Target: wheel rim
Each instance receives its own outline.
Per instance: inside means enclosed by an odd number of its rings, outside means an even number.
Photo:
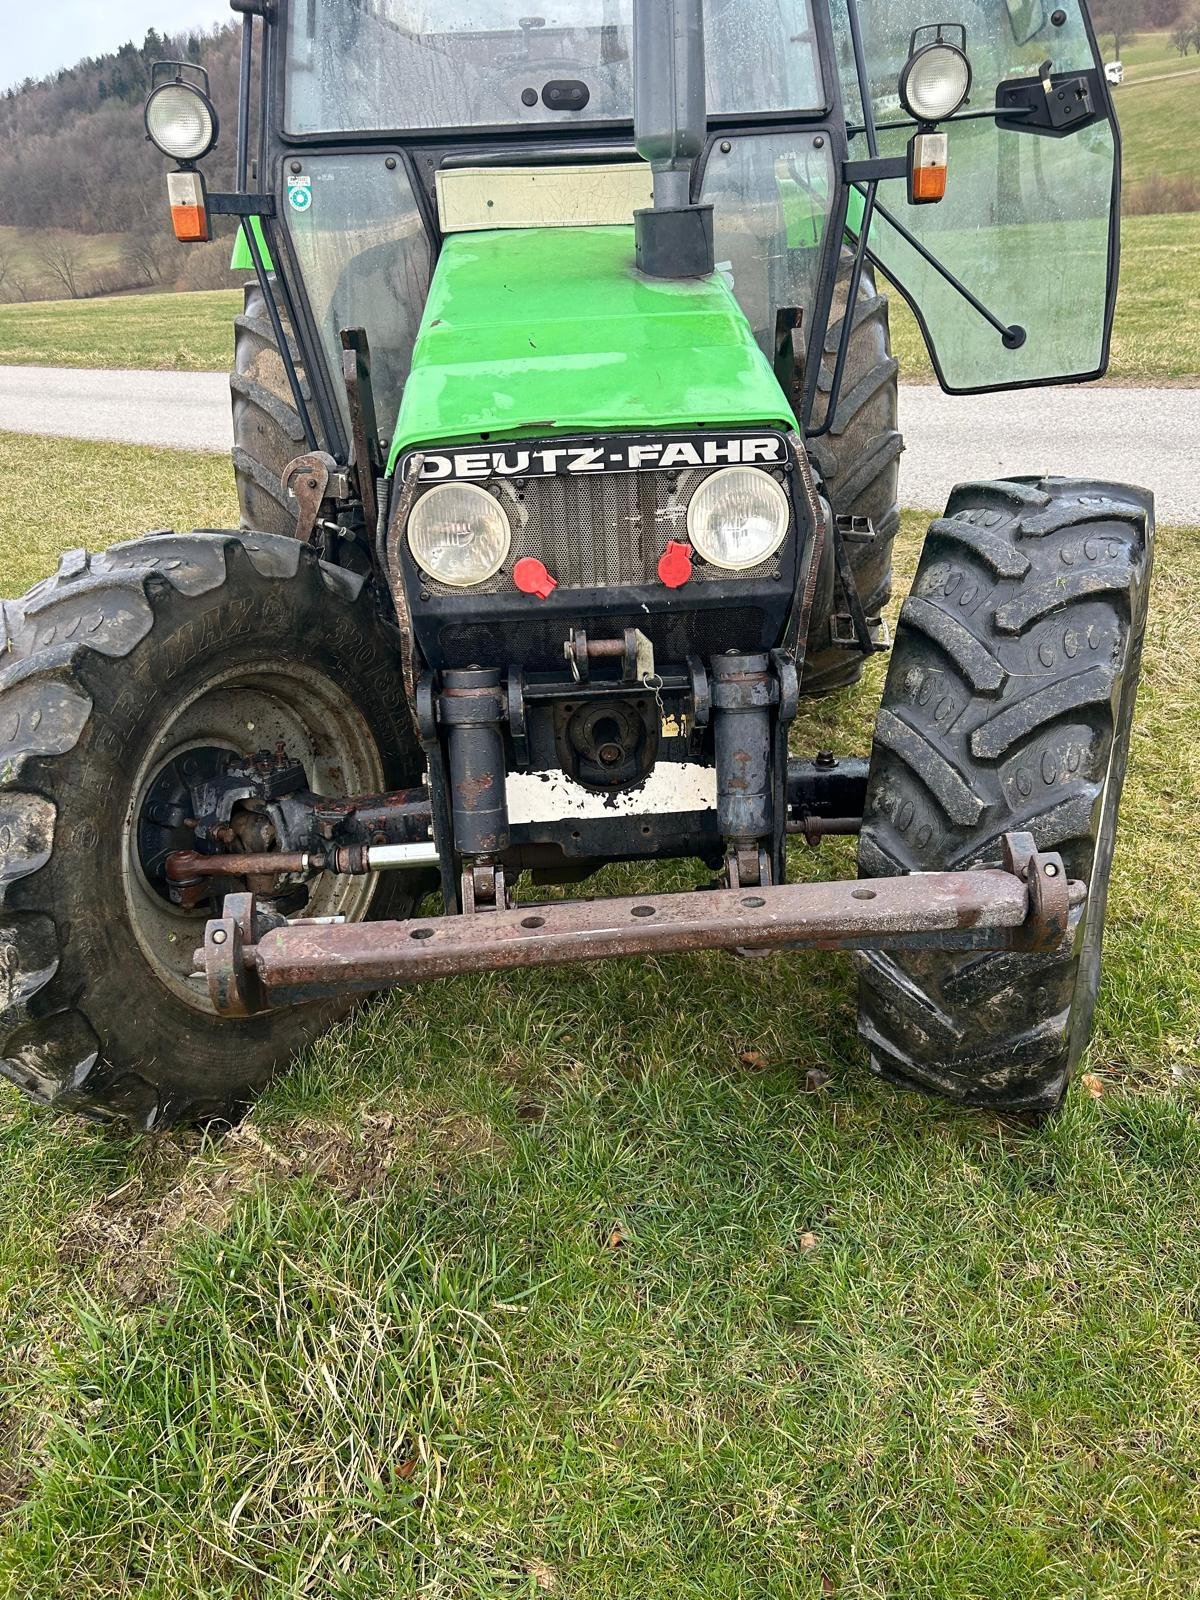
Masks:
[[[193,978],[195,949],[201,944],[209,909],[185,910],[166,901],[145,872],[138,841],[139,824],[150,793],[163,771],[192,752],[225,750],[244,758],[283,743],[290,758],[303,764],[311,787],[318,794],[334,796],[379,792],[386,786],[382,758],[366,721],[346,692],[324,675],[296,663],[260,660],[213,675],[158,723],[132,785],[122,838],[122,877],[127,916],[141,952],[164,986],[195,1010],[215,1016],[204,985]],[[321,875],[311,882],[305,915],[361,920],[367,913],[376,889],[375,877]]]

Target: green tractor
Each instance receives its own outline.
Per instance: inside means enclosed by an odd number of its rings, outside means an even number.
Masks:
[[[167,186],[177,236],[204,240],[215,217],[235,218],[247,286],[232,382],[240,529],[158,533],[93,555],[78,550],[3,614],[0,804],[5,994],[1,1071],[40,1103],[153,1126],[234,1118],[284,1063],[368,992],[476,971],[718,949],[754,956],[812,947],[858,951],[861,1037],[875,1071],[974,1105],[1040,1114],[1057,1106],[1091,1031],[1114,838],[1146,619],[1154,511],[1144,489],[1042,476],[960,484],[930,531],[897,627],[870,754],[789,752],[800,699],[854,683],[885,634],[901,440],[882,271],[913,308],[946,391],[1016,390],[1101,376],[1107,360],[1118,260],[1119,141],[1102,57],[1082,0],[963,0],[952,22],[912,0],[562,0],[530,15],[511,0],[233,0],[244,26],[234,189],[209,194],[201,165],[219,130],[202,71],[164,62],[146,108],[147,134],[174,163]],[[577,886],[606,863],[701,862],[712,883],[695,892],[516,900],[519,880]],[[788,839],[858,834],[858,879],[789,884]]]

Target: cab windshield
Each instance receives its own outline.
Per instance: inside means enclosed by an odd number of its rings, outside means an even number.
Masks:
[[[293,0],[288,21],[285,125],[295,135],[500,128],[580,122],[627,122],[632,119],[632,0],[561,0],[536,7],[535,0]],[[816,112],[826,107],[809,0],[708,0],[705,6],[709,110],[712,114]],[[565,107],[561,102],[563,85],[571,86]]]

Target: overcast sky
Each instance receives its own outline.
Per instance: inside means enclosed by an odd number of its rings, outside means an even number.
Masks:
[[[140,43],[151,25],[162,34],[233,19],[227,0],[31,0],[0,0],[0,17],[3,21],[3,42],[0,46],[0,91],[29,77],[38,78],[90,56],[113,49],[130,38]]]

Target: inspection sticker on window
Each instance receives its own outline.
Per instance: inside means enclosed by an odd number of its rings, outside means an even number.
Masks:
[[[303,212],[309,210],[312,202],[311,183],[311,178],[307,176],[296,176],[288,178],[288,200],[291,207],[298,212]]]

